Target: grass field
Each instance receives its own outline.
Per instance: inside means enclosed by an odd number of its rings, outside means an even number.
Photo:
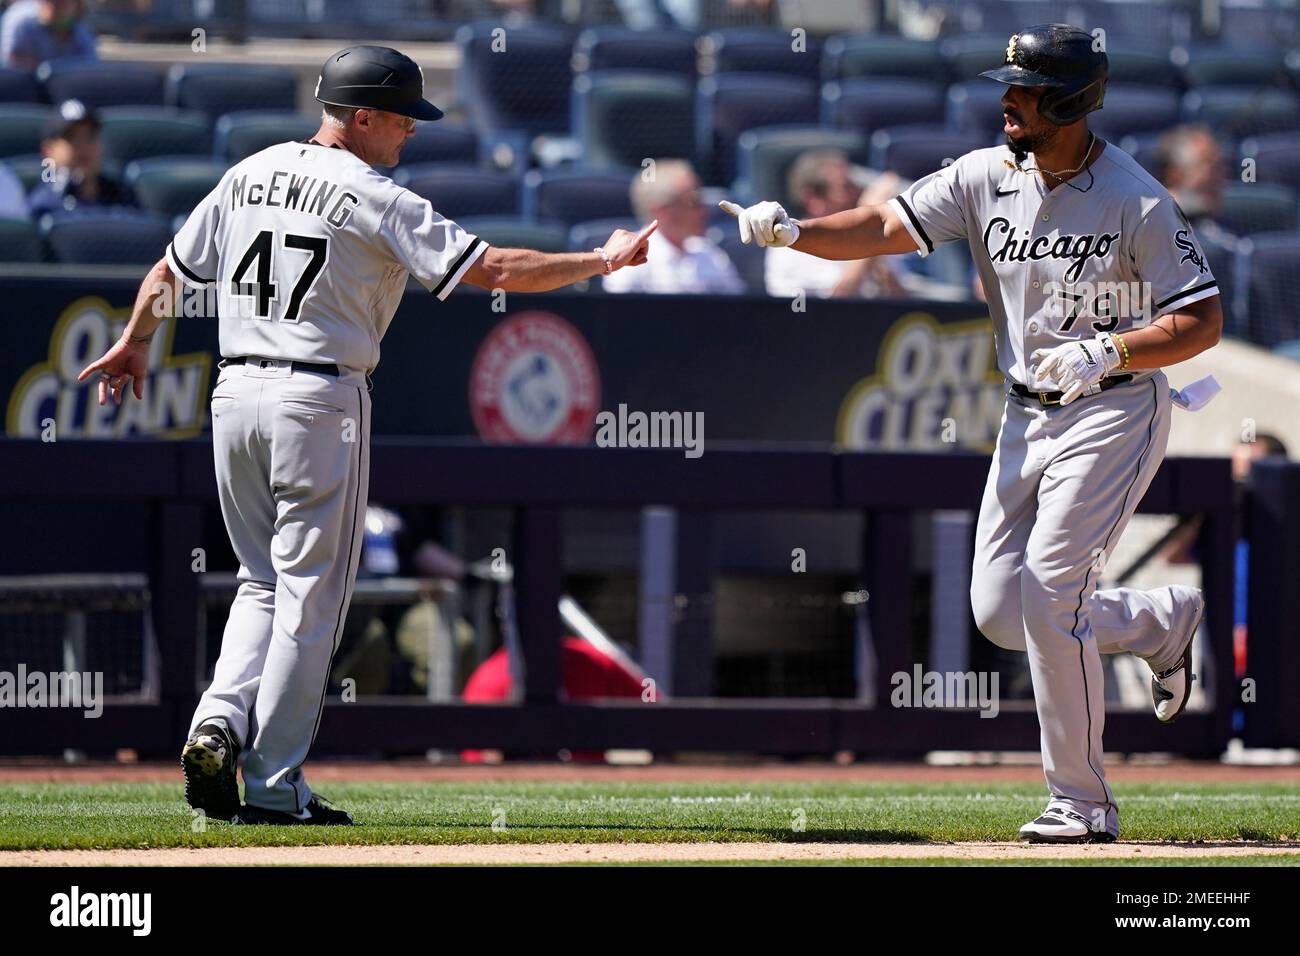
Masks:
[[[1045,804],[1041,785],[989,782],[973,791],[969,783],[771,782],[560,782],[473,780],[450,783],[405,782],[365,783],[335,781],[319,788],[333,803],[351,811],[359,825],[351,828],[237,827],[214,821],[195,821],[174,783],[0,783],[0,850],[262,847],[330,844],[403,846],[581,844],[919,844],[1004,843],[1014,840],[1018,826],[1038,813]],[[1175,783],[1117,785],[1123,839],[1183,846],[1248,842],[1276,846],[1296,841],[1295,852],[1269,856],[1235,856],[1226,862],[1300,865],[1300,795],[1293,784]],[[908,864],[955,863],[939,846],[929,855],[907,860]],[[1144,863],[1159,863],[1159,846],[1149,848]],[[746,862],[739,846],[729,864]]]

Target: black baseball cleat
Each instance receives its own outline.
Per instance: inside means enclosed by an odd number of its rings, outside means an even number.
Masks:
[[[237,824],[252,825],[264,824],[279,825],[353,825],[354,821],[348,812],[333,807],[321,797],[313,795],[307,806],[301,812],[295,813],[268,809],[246,804],[238,810],[232,822]]]
[[[240,802],[236,771],[239,749],[232,736],[223,726],[213,723],[206,723],[199,726],[186,742],[182,752],[182,764],[185,780],[185,799],[189,805],[212,818],[231,821],[240,808]]]
[[[1160,672],[1153,672],[1151,680],[1151,692],[1156,716],[1162,723],[1173,723],[1184,713],[1196,676],[1192,672],[1193,644],[1206,608],[1200,591],[1193,588],[1183,588],[1192,594],[1194,609],[1181,658],[1172,667]]]

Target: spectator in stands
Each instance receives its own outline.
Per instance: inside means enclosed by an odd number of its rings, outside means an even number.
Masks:
[[[0,161],[0,219],[16,219],[25,220],[29,218],[29,208],[24,188],[16,174],[5,164]]]
[[[622,270],[604,278],[603,288],[609,292],[694,293],[699,294],[739,294],[746,290],[743,281],[725,252],[705,236],[708,211],[701,198],[699,179],[689,162],[665,159],[656,161],[652,169],[637,174],[631,188],[631,203],[640,222],[647,223],[658,218],[658,231],[650,236],[648,261],[642,268]]]
[[[32,71],[43,61],[67,57],[96,58],[95,35],[81,20],[84,10],[83,0],[16,0],[0,19],[0,63],[12,69]]]
[[[902,296],[906,294],[895,273],[890,258],[880,257],[858,261],[837,261],[821,259],[790,248],[769,247],[766,251],[764,266],[766,291],[772,296],[793,297],[801,291],[808,297]],[[880,177],[862,194],[851,178],[850,163],[846,154],[838,150],[813,150],[798,156],[787,175],[787,195],[797,216],[820,217],[848,210],[865,201],[883,201],[899,193],[900,180],[891,174]]]
[[[1222,151],[1210,130],[1202,125],[1189,124],[1172,128],[1162,135],[1156,146],[1155,161],[1157,176],[1173,196],[1200,238],[1232,237],[1217,223],[1222,211],[1223,190],[1226,180],[1226,171]]]
[[[32,190],[29,199],[33,216],[56,212],[66,212],[115,206],[135,206],[134,196],[126,185],[101,171],[102,154],[99,119],[95,112],[76,100],[68,100],[53,109],[46,122],[41,148],[42,156],[52,163],[49,178],[43,170],[42,179]]]

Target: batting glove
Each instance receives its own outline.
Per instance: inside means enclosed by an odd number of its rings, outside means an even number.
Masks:
[[[792,245],[799,238],[800,230],[797,221],[790,218],[780,203],[770,201],[762,202],[743,208],[737,204],[724,200],[718,204],[725,212],[737,218],[742,242],[747,245],[755,241],[759,247],[784,247]]]
[[[1108,333],[1101,333],[1093,339],[1066,343],[1051,349],[1038,349],[1031,357],[1031,362],[1037,364],[1037,378],[1062,392],[1061,405],[1068,405],[1085,391],[1096,385],[1112,370],[1119,366],[1121,359],[1119,350]]]

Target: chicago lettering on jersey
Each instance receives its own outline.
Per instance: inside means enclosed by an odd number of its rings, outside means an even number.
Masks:
[[[230,208],[234,210],[246,205],[262,205],[304,212],[317,215],[336,228],[345,225],[359,200],[353,192],[341,190],[337,184],[321,178],[276,169],[267,180],[249,183],[247,175],[234,178],[230,188]]]
[[[1030,239],[1030,229],[1024,229],[1022,238],[1015,237],[1015,229],[1007,218],[995,217],[986,225],[983,240],[992,262],[1024,262],[1028,260],[1057,259],[1074,261],[1063,277],[1067,283],[1079,277],[1088,258],[1104,259],[1120,237],[1120,232],[1096,234],[1086,233],[1077,235],[1065,234],[1056,237],[1040,236]],[[995,250],[990,242],[999,240],[1002,244]]]

